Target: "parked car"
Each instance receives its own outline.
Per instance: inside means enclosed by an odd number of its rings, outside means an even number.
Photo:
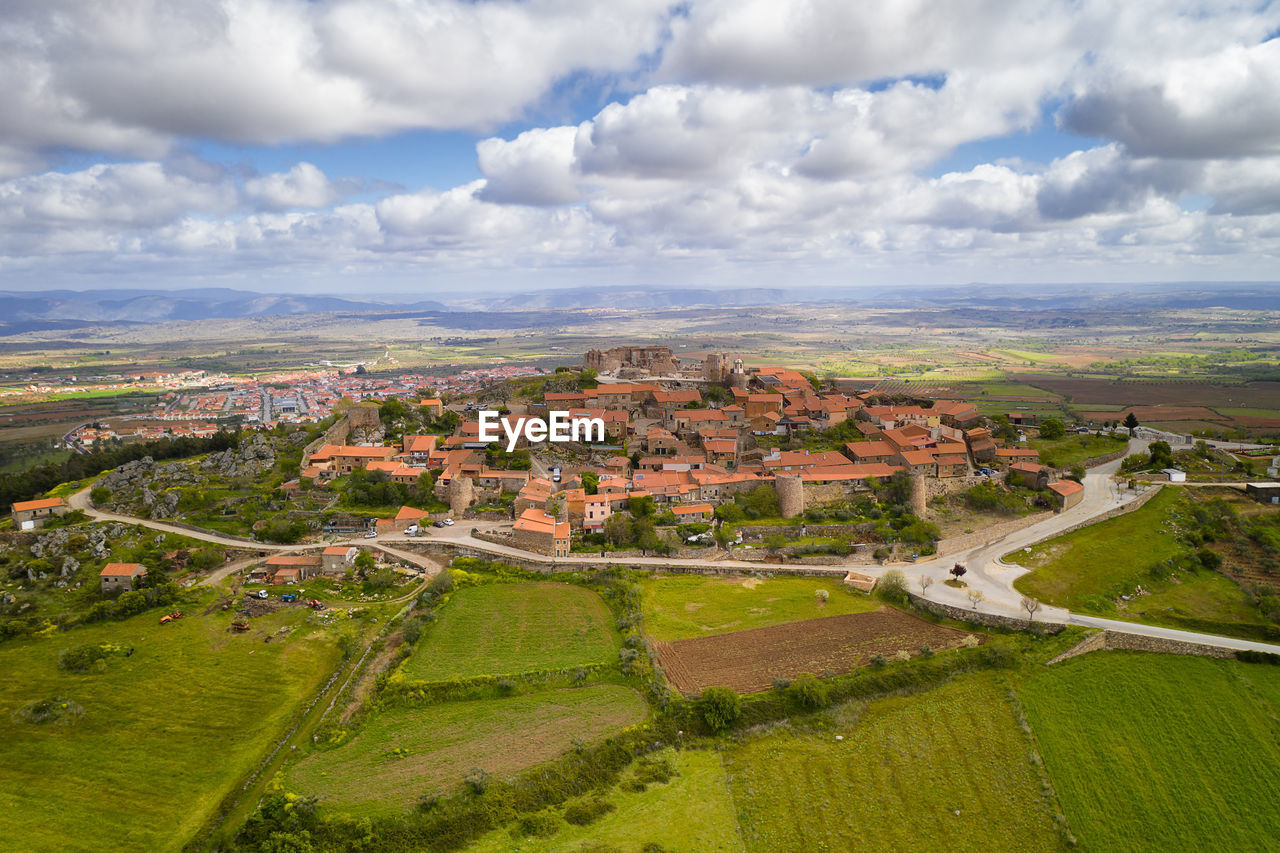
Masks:
[[[364,534],[364,538],[369,539],[376,538],[378,534],[375,530],[370,530]]]
[[[447,518],[442,521],[445,526],[453,526],[455,521],[451,518]]]
[[[433,523],[434,527],[438,528],[442,528],[446,526],[446,522],[442,520],[438,520]]]
[[[411,536],[416,535],[419,529],[417,524],[411,525],[405,530],[405,534]]]

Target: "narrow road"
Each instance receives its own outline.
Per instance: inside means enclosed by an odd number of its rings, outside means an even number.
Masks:
[[[1022,596],[1012,584],[1029,569],[1000,560],[1002,556],[1034,544],[1132,502],[1149,489],[1123,490],[1111,478],[1120,469],[1120,459],[1090,469],[1084,479],[1085,495],[1078,505],[999,539],[939,558],[908,564],[869,565],[857,564],[821,566],[715,558],[629,557],[576,555],[554,559],[505,545],[482,541],[471,536],[471,530],[488,531],[504,529],[504,523],[489,521],[462,521],[448,528],[428,528],[428,537],[408,537],[401,534],[382,535],[376,539],[355,538],[321,543],[376,548],[399,560],[424,568],[429,576],[440,570],[437,562],[396,545],[437,543],[554,567],[602,568],[619,565],[659,569],[679,566],[715,574],[728,570],[824,576],[840,579],[850,570],[877,577],[894,568],[903,572],[914,590],[928,600],[972,612],[1026,618],[1021,606]],[[1280,646],[1073,614],[1065,609],[1043,605],[1036,620],[1103,627],[1122,632],[1160,636],[1233,649],[1246,648],[1280,653]],[[321,544],[285,545],[246,542],[210,531],[201,532],[162,522],[105,512],[89,506],[87,488],[72,495],[67,502],[93,519],[145,526],[233,548],[254,548],[284,553],[314,551]],[[943,583],[955,563],[963,563],[967,570],[964,578],[968,589],[952,588]],[[1145,442],[1130,442],[1130,453],[1146,452]],[[935,581],[922,593],[917,582],[922,575]],[[969,588],[983,594],[977,605],[968,599]],[[224,566],[214,573],[224,577],[233,570]]]

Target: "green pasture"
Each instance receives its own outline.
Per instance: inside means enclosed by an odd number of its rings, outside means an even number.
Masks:
[[[566,584],[549,582],[545,583],[496,583],[462,588],[454,592],[435,623],[426,632],[402,670],[407,679],[421,681],[443,681],[482,675],[507,675],[545,669],[556,669],[615,660],[621,643],[605,603],[594,591]]]
[[[643,610],[646,632],[657,640],[670,640],[706,636],[815,618],[876,610],[881,604],[868,595],[845,588],[841,577],[821,578],[776,577],[770,578],[722,578],[688,575],[651,577],[643,582]],[[827,590],[828,597],[825,603],[817,597],[818,590]]]

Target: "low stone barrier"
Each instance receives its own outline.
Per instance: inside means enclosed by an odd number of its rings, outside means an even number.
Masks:
[[[1236,653],[1232,649],[1200,643],[1126,632],[1110,629],[1106,629],[1086,638],[1072,648],[1049,661],[1049,665],[1095,651],[1113,650],[1141,651],[1168,654],[1203,656],[1217,658],[1236,658]]]
[[[1052,513],[1033,513],[1031,515],[996,524],[973,532],[939,540],[935,547],[938,556],[943,556],[990,543],[1044,520]]]
[[[908,596],[912,603],[922,610],[961,621],[992,627],[1020,630],[1028,630],[1034,626],[1049,633],[1057,633],[1066,627],[1065,623],[1027,619],[992,613],[984,613],[946,604],[931,601],[915,593],[908,592]]]

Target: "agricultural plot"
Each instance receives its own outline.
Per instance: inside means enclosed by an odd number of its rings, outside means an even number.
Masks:
[[[667,641],[707,636],[801,620],[875,610],[881,605],[867,594],[850,590],[835,576],[829,579],[782,577],[766,578],[721,578],[687,575],[650,577],[643,583],[643,609],[646,633],[654,639]],[[829,594],[825,602],[817,594],[823,589]]]
[[[659,844],[663,850],[705,851],[715,853],[745,850],[738,832],[737,817],[719,752],[711,750],[666,751],[655,754],[651,760],[670,763],[675,775],[667,782],[649,782],[645,791],[630,790],[635,778],[634,768],[624,779],[622,785],[607,793],[605,800],[615,809],[588,826],[574,826],[558,818],[551,823],[558,829],[542,838],[521,834],[517,828],[497,830],[467,849],[469,853],[579,853],[593,843],[605,850],[641,850],[644,844]]]
[[[844,673],[869,662],[873,655],[891,656],[904,651],[914,656],[925,646],[937,651],[959,647],[967,636],[966,632],[935,625],[887,606],[875,611],[810,620],[707,637],[655,643],[659,659],[669,681],[683,693],[696,693],[710,686],[725,686],[745,694],[769,689],[775,679],[793,679],[800,674]]]
[[[1070,828],[1087,850],[1269,850],[1280,836],[1280,786],[1275,783],[1280,760],[1280,705],[1280,669],[1198,658],[1107,651],[1084,656],[1039,672],[1018,690]]]
[[[123,622],[102,623],[33,640],[11,640],[0,647],[0,738],[4,745],[0,769],[0,813],[5,814],[2,848],[17,850],[179,850],[284,731],[293,711],[322,684],[340,659],[334,643],[323,636],[296,630],[304,614],[280,614],[258,620],[254,638],[229,635],[226,615],[187,618],[162,627],[154,610]],[[58,659],[64,648],[106,642],[121,649],[84,675],[59,669]],[[33,703],[50,699],[54,719],[40,723],[23,717]],[[264,643],[256,634],[292,628],[296,633]]]
[[[746,849],[763,853],[785,850],[920,850],[1048,851],[1064,848],[1051,820],[1056,806],[1029,758],[1031,743],[1018,724],[1005,683],[992,673],[963,677],[927,693],[847,705],[828,712],[827,723],[810,732],[781,729],[726,752],[725,759]]]
[[[289,791],[319,796],[324,805],[355,813],[398,812],[413,805],[423,793],[450,793],[474,767],[502,777],[562,754],[577,740],[589,741],[604,737],[643,721],[649,711],[643,699],[633,688],[599,683],[588,687],[559,689],[506,698],[454,702],[377,712],[346,744],[307,755],[287,772],[286,786]]]
[[[437,622],[428,630],[402,670],[408,679],[420,681],[442,681],[481,675],[507,675],[545,669],[555,669],[614,660],[622,644],[604,601],[593,591],[563,583],[496,583],[459,589],[443,609]]]

